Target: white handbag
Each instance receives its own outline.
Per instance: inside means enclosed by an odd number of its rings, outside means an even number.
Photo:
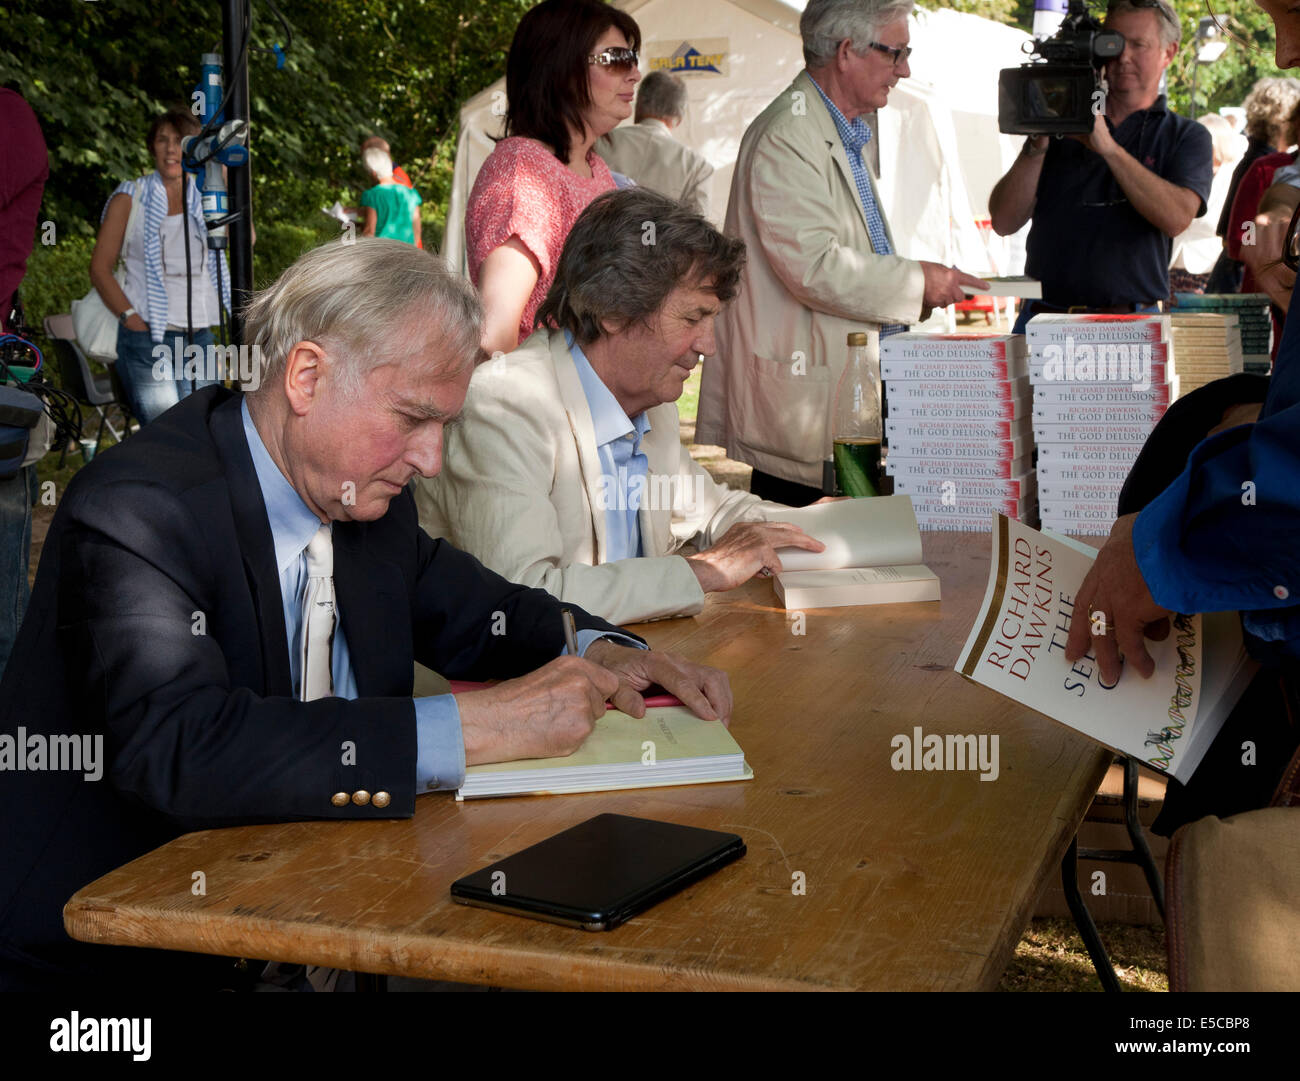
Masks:
[[[101,361],[115,361],[119,320],[106,306],[97,289],[93,287],[82,299],[72,301],[71,310],[75,337],[82,349],[88,356]],[[139,211],[139,182],[132,185],[132,204],[124,234],[118,265],[113,276],[120,286],[124,286],[126,274],[123,258],[127,240],[131,236]]]

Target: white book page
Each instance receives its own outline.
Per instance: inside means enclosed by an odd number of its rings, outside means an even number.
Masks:
[[[921,540],[910,496],[891,496],[851,499],[767,513],[768,520],[793,523],[826,545],[825,552],[817,553],[794,548],[778,549],[784,571],[827,570],[854,567],[920,564],[922,560]]]

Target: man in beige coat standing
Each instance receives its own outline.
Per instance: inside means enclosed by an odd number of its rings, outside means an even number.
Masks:
[[[639,185],[682,202],[709,218],[709,185],[715,168],[701,155],[678,141],[674,133],[685,117],[687,90],[681,77],[664,71],[652,71],[638,85],[634,124],[617,127],[599,140],[595,149],[611,169],[628,177]]]
[[[510,354],[496,356],[476,369],[464,407],[464,424],[449,430],[442,474],[417,482],[421,524],[431,536],[447,538],[511,581],[539,588],[621,623],[696,613],[709,592],[730,590],[754,576],[782,570],[779,550],[795,547],[821,552],[823,545],[779,517],[788,510],[713,481],[681,443],[675,401],[702,353],[713,353],[713,318],[734,295],[744,250],[688,208],[659,194],[638,188],[602,194],[583,212],[567,239],[552,287],[537,316],[557,329],[540,329]],[[683,555],[687,541],[701,550]]]
[[[956,269],[899,257],[863,153],[871,134],[863,115],[886,106],[889,89],[908,74],[910,0],[809,0],[800,22],[806,68],[755,120],[741,140],[724,230],[746,242],[748,259],[738,300],[724,311],[718,322],[718,356],[704,364],[696,441],[725,446],[728,456],[754,466],[751,490],[763,498],[801,506],[821,497],[822,463],[830,454],[829,412],[835,385],[846,363],[846,334],[865,330],[874,354],[881,338],[927,316],[930,310],[963,300],[962,284],[988,285]]]

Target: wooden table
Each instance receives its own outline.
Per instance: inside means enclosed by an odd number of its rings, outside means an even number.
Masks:
[[[701,616],[638,627],[656,648],[670,648],[730,671],[736,700],[732,729],[756,774],[753,782],[457,803],[446,793],[420,797],[411,820],[300,823],[206,831],[186,835],[79,890],[64,911],[69,934],[87,941],[314,963],[363,971],[537,989],[988,989],[994,987],[1027,923],[1040,887],[1057,868],[1112,756],[1089,741],[958,677],[951,669],[984,592],[989,546],[987,535],[925,534],[926,561],[941,576],[944,600],[936,603],[808,611],[801,636],[764,580],[711,599]],[[454,904],[448,893],[452,880],[607,810],[735,832],[748,844],[747,856],[610,933],[590,933]],[[927,734],[998,734],[1000,775],[989,783],[976,772],[895,771],[890,740],[918,726]],[[206,897],[190,893],[195,870],[206,874]]]

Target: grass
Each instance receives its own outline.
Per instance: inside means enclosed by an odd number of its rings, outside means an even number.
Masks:
[[[677,403],[680,421],[693,424],[697,416],[701,377],[702,377],[703,363],[697,365],[688,378],[684,385],[682,394]]]
[[[999,991],[1101,991],[1101,985],[1086,949],[1072,922],[1061,918],[1037,918],[1031,921],[998,985]],[[1117,924],[1099,924],[1099,932],[1121,986],[1126,991],[1168,991],[1167,963],[1163,929]]]

